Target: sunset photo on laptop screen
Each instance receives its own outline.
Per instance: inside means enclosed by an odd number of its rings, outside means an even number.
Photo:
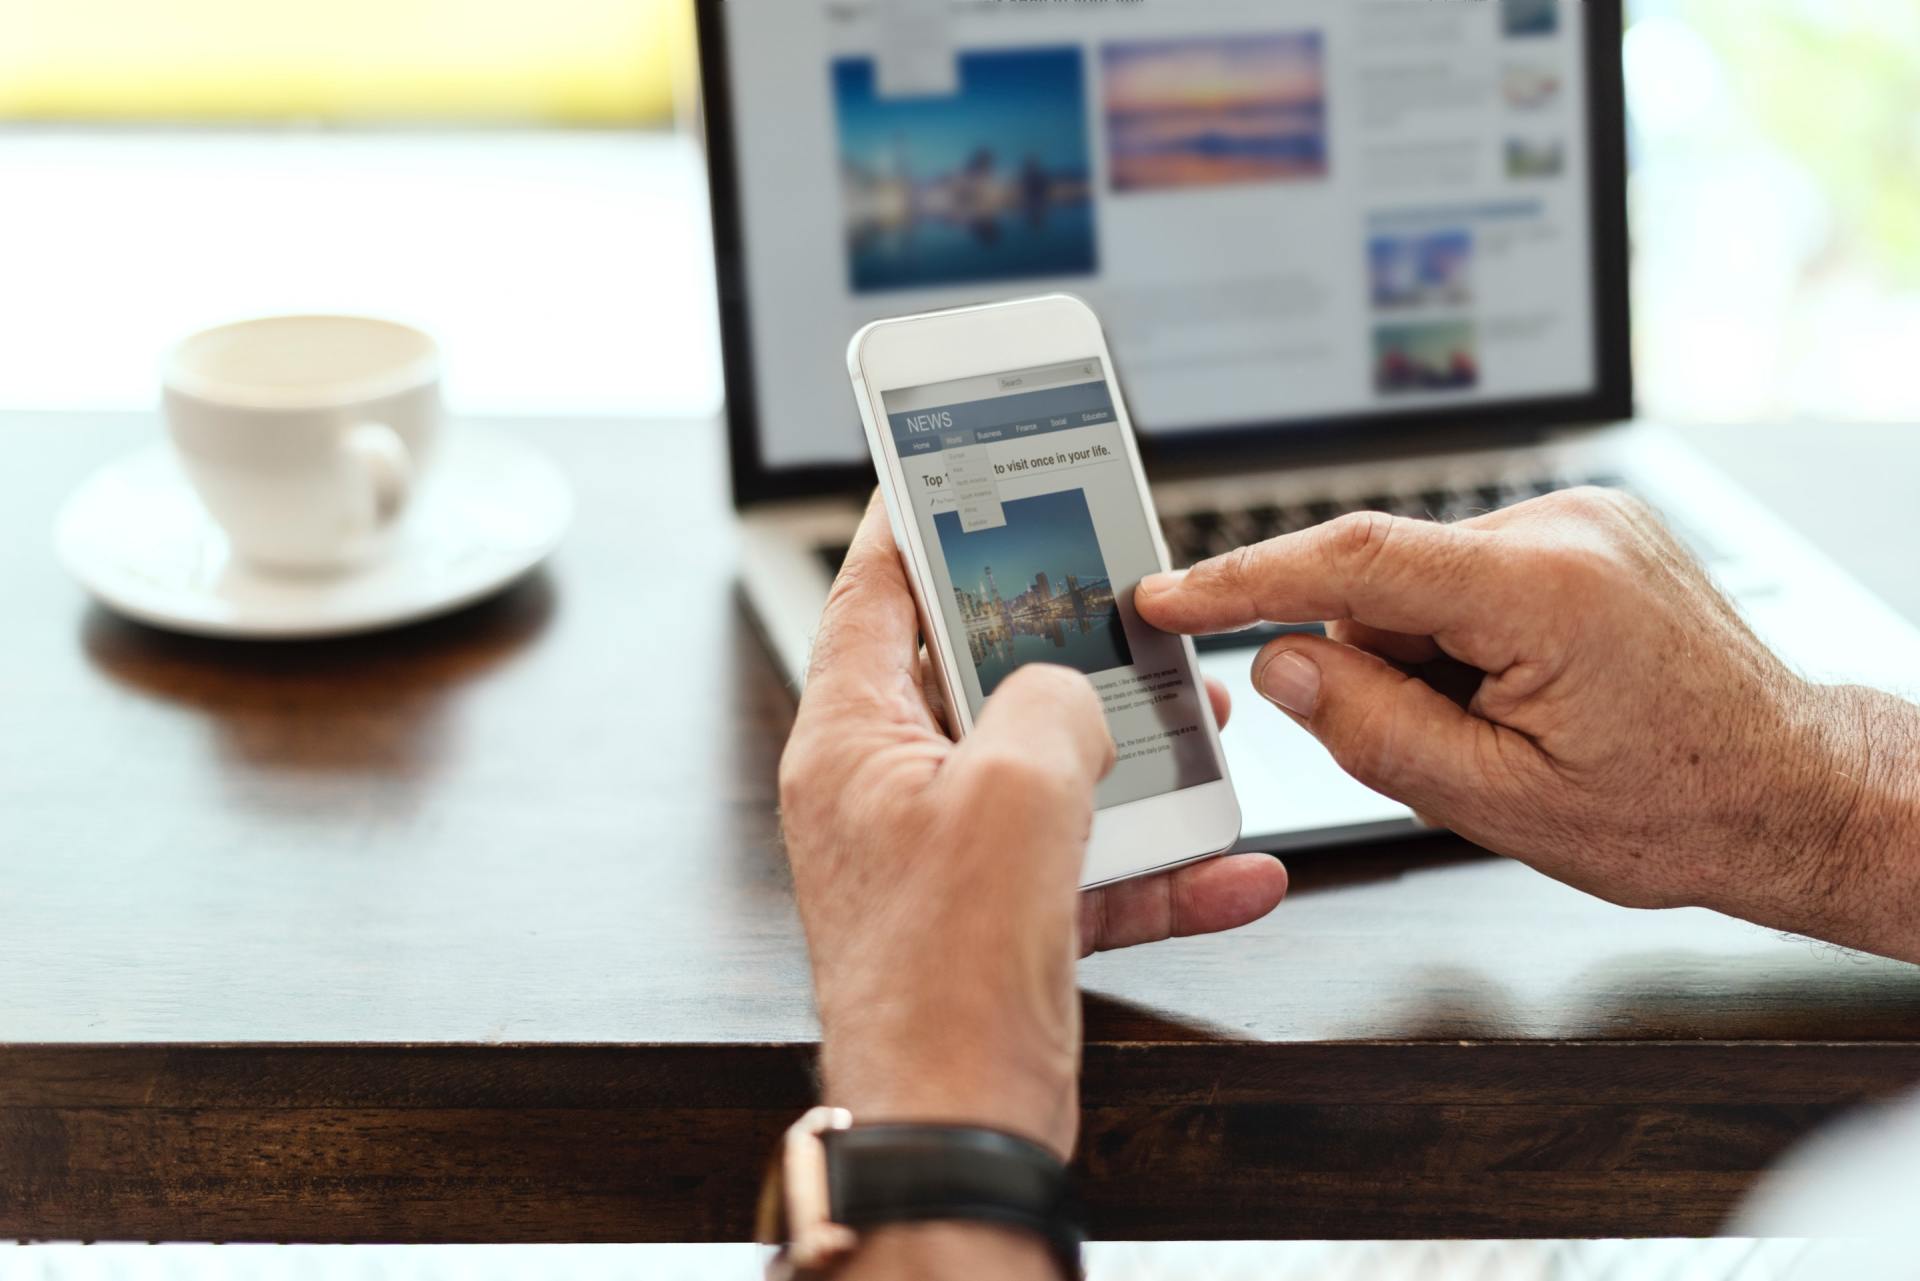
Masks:
[[[1319,178],[1327,174],[1326,95],[1322,36],[1316,32],[1164,40],[1108,46],[1104,52],[1106,106],[1113,187],[1117,192]]]

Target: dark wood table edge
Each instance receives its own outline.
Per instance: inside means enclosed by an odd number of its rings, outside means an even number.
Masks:
[[[72,1239],[332,1241],[745,1241],[757,1182],[777,1134],[814,1098],[814,1046],[803,1044],[17,1044],[0,1046],[0,1236]],[[1804,1136],[1850,1109],[1920,1083],[1920,1041],[1459,1041],[1260,1044],[1222,1041],[1094,1043],[1087,1048],[1081,1158],[1096,1238],[1189,1239],[1198,1223],[1215,1239],[1376,1238],[1704,1236],[1715,1232],[1757,1177]]]

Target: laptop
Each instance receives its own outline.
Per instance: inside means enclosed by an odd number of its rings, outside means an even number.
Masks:
[[[1774,646],[1812,675],[1886,685],[1911,681],[1920,634],[1659,426],[1633,418],[1620,0],[1162,0],[1152,3],[979,3],[968,0],[696,0],[733,481],[745,599],[788,678],[801,682],[826,592],[875,479],[844,369],[847,338],[872,318],[1060,290],[1086,298],[1102,316],[1141,438],[1173,559],[1186,563],[1365,508],[1450,521],[1586,483],[1629,489],[1660,509]],[[1306,733],[1261,704],[1248,679],[1260,632],[1203,640],[1202,664],[1236,695],[1226,746],[1245,811],[1246,848],[1285,851],[1399,836],[1416,829],[1409,811],[1346,777]],[[949,199],[998,187],[1049,192],[1041,210],[1032,202]]]

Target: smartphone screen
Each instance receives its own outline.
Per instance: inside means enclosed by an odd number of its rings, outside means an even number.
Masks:
[[[1180,639],[1145,625],[1132,604],[1140,580],[1162,568],[1102,361],[1089,358],[886,392],[881,398],[934,578],[933,601],[954,644],[966,699],[973,714],[1018,667],[1037,662],[1065,665],[1089,676],[1102,700],[1119,759],[1096,799],[1103,809],[1219,781],[1222,776],[1205,729],[1204,694]]]

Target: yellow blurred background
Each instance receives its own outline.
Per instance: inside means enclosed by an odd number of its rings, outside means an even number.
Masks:
[[[420,119],[527,122],[583,126],[632,124],[664,119],[672,108],[675,61],[691,46],[691,7],[686,0],[228,0],[0,0],[0,119],[80,121],[177,120],[236,122],[296,119],[351,122]]]

